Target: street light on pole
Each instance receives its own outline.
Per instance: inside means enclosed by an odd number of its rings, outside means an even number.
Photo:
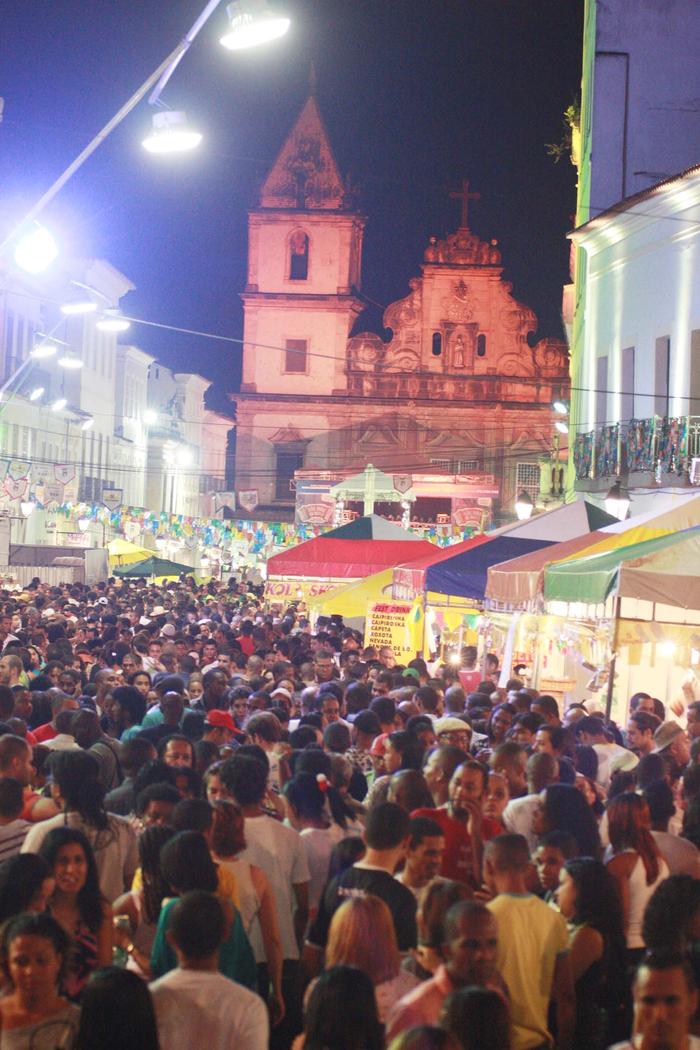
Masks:
[[[102,332],[113,333],[120,333],[129,329],[131,323],[125,318],[124,318],[120,311],[114,308],[109,308],[104,310],[102,317],[96,323],[96,328]]]
[[[19,381],[30,368],[39,360],[47,360],[57,355],[60,347],[65,347],[57,363],[66,370],[77,370],[83,367],[83,360],[68,349],[68,345],[55,337],[53,333],[58,326],[57,325],[47,333],[36,333],[36,339],[38,340],[28,356],[9,377],[0,388],[0,402],[5,406],[19,387]],[[45,392],[44,386],[37,386],[27,395],[31,402],[37,402]],[[11,390],[9,398],[4,396]]]
[[[50,232],[38,223],[34,223],[34,227],[18,243],[15,249],[14,258],[17,265],[27,273],[34,275],[44,272],[58,256],[58,248],[54,239]]]
[[[230,3],[226,9],[230,24],[228,32],[220,38],[220,43],[229,50],[240,50],[255,47],[283,36],[288,30],[291,24],[290,19],[280,15],[271,10],[265,0],[237,0],[237,2]]]
[[[197,147],[203,138],[202,134],[189,124],[186,113],[181,111],[164,110],[153,115],[152,120],[153,127],[151,133],[143,139],[142,144],[147,151],[154,154],[164,154],[188,151]]]
[[[110,308],[113,302],[98,289],[93,286],[71,278],[70,287],[77,289],[71,298],[60,305],[60,311],[66,316],[77,316],[95,312],[99,308],[96,299],[101,299]]]
[[[111,133],[151,91],[149,103],[156,106],[165,87],[185,54],[202,28],[220,5],[223,0],[209,0],[185,36],[52,184],[0,243],[0,255],[9,245],[13,245],[16,263],[33,274],[44,272],[57,256],[58,249],[49,231],[36,222],[38,216]],[[221,41],[227,48],[235,50],[252,47],[283,35],[289,27],[290,20],[272,14],[265,0],[241,0],[229,8],[230,28]],[[166,125],[177,128],[178,120],[160,121],[162,133]],[[192,148],[192,142],[180,136],[181,148]],[[174,152],[174,148],[164,149],[161,144],[157,152]]]

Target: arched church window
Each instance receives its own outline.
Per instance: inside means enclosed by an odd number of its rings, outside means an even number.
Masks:
[[[486,356],[486,335],[482,333],[478,335],[477,340],[477,348],[476,352],[478,357],[482,358]]]
[[[289,266],[289,278],[292,280],[306,280],[308,276],[309,254],[309,237],[301,230],[296,230],[291,236],[289,242],[289,253],[290,257]]]
[[[442,353],[442,334],[439,332],[434,332],[432,336],[432,352],[433,356],[440,357]]]

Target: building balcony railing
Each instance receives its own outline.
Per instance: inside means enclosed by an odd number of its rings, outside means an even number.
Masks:
[[[658,481],[664,475],[689,475],[694,457],[700,457],[700,416],[656,417],[645,419],[634,419],[627,422],[611,424],[575,435],[573,456],[576,481],[634,474],[652,474]]]

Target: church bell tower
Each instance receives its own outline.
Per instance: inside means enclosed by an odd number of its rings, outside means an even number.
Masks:
[[[352,326],[365,306],[355,293],[360,286],[364,217],[355,210],[343,181],[314,94],[310,95],[261,187],[257,206],[249,212],[248,275],[242,299],[244,304],[243,371],[238,405],[237,487],[256,489],[260,503],[294,502],[289,486],[295,470],[305,466],[309,445],[327,426],[327,419],[317,415],[323,398],[347,395],[347,343]]]
[[[350,330],[364,306],[354,293],[361,281],[361,258],[364,217],[352,210],[314,95],[307,101],[262,186],[258,207],[249,213],[249,256],[247,285],[244,294],[244,348],[242,392],[327,395],[345,389],[346,345]]]

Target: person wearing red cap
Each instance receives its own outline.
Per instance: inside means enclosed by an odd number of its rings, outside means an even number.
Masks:
[[[230,712],[212,708],[207,714],[204,725],[203,739],[213,743],[219,747],[229,744],[234,740],[240,742],[246,736],[236,727]]]

